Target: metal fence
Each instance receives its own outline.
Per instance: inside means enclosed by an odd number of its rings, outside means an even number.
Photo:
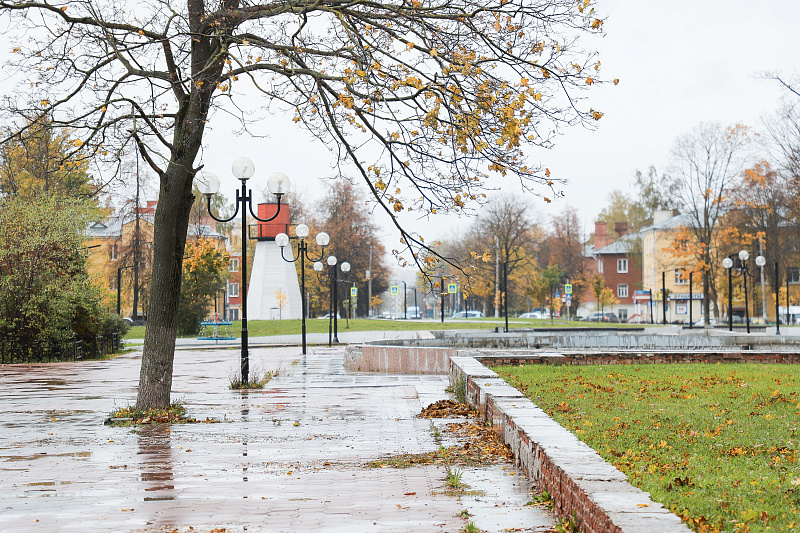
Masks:
[[[91,359],[114,353],[123,347],[122,337],[117,333],[112,333],[83,338],[75,338],[67,340],[38,341],[0,340],[0,363],[4,364],[21,363],[41,363],[57,361],[77,361],[85,358]]]

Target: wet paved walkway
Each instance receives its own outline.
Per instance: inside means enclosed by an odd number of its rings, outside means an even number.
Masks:
[[[342,366],[343,348],[311,348],[304,358],[298,348],[252,349],[251,365],[254,370],[281,370],[263,391],[237,392],[226,388],[239,360],[236,350],[177,351],[172,398],[183,400],[192,417],[221,419],[222,423],[161,426],[139,429],[103,426],[103,421],[114,408],[134,403],[141,359],[134,353],[110,361],[0,367],[0,531],[228,531],[461,532],[468,521],[458,515],[466,509],[475,525],[485,531],[549,532],[555,523],[542,509],[524,505],[530,498],[527,482],[508,465],[465,469],[463,480],[484,495],[457,498],[441,494],[446,475],[443,466],[428,465],[402,469],[367,469],[364,463],[390,454],[432,451],[438,447],[429,420],[413,418],[424,406],[447,396],[445,376],[406,376],[347,372]]]

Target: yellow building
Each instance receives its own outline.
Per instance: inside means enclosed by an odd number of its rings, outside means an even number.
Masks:
[[[119,308],[120,316],[129,317],[135,322],[144,321],[149,295],[149,284],[152,265],[152,251],[155,201],[148,201],[147,206],[126,212],[117,212],[104,220],[93,223],[86,230],[86,247],[88,254],[88,270],[94,284],[105,291],[107,305],[115,310]],[[218,248],[226,248],[228,237],[216,231],[216,222],[205,218],[189,225],[188,239],[209,238],[216,240]]]
[[[644,228],[640,231],[642,238],[642,275],[642,290],[636,291],[635,298],[638,304],[647,309],[647,322],[663,323],[665,316],[667,323],[688,323],[690,318],[695,322],[702,317],[704,308],[702,279],[697,273],[690,278],[683,271],[678,260],[670,253],[674,246],[674,237],[679,228],[691,225],[691,216],[684,214],[675,216],[669,211],[655,211],[653,225]],[[667,295],[666,307],[662,296],[665,288]]]

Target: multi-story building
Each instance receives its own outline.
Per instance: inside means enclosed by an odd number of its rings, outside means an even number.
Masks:
[[[640,232],[642,240],[642,291],[635,295],[638,301],[647,308],[648,322],[689,323],[690,316],[695,321],[702,317],[704,308],[702,279],[699,275],[687,276],[680,262],[674,255],[676,233],[682,227],[688,227],[691,223],[691,217],[686,214],[673,216],[671,211],[655,211],[653,225],[643,228]],[[662,296],[666,292],[666,304]]]
[[[118,308],[121,316],[133,318],[134,322],[144,322],[149,294],[148,288],[152,262],[152,249],[154,217],[156,201],[148,201],[146,206],[132,209],[126,212],[116,212],[104,220],[95,222],[86,229],[86,247],[88,254],[88,269],[95,285],[106,291],[106,299],[114,309]],[[218,248],[227,247],[228,237],[216,231],[216,223],[213,219],[205,218],[189,225],[187,236],[189,240],[201,238],[215,239]],[[217,305],[221,309],[225,307],[225,297],[221,295]]]
[[[611,289],[617,303],[605,309],[615,313],[623,322],[638,315],[642,316],[642,310],[634,298],[635,291],[641,287],[642,275],[640,251],[637,242],[639,238],[638,234],[629,234],[627,223],[615,223],[614,235],[608,235],[607,224],[597,222],[595,226],[594,245],[586,248],[587,270],[593,278],[595,274],[600,274],[603,278],[605,285]],[[595,296],[590,283],[584,300],[596,306]]]

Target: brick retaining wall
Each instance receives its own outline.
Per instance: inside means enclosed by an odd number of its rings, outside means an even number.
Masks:
[[[518,366],[528,364],[575,365],[610,364],[665,364],[688,363],[750,363],[773,364],[800,364],[800,352],[737,351],[728,352],[706,351],[654,351],[650,352],[632,351],[579,352],[543,353],[512,353],[508,350],[500,351],[462,351],[458,355],[471,355],[487,366]]]
[[[449,358],[457,354],[456,348],[409,346],[386,346],[366,344],[362,345],[348,345],[345,355],[344,364],[345,368],[356,371],[376,371],[394,373],[432,374],[447,374],[449,367]]]

